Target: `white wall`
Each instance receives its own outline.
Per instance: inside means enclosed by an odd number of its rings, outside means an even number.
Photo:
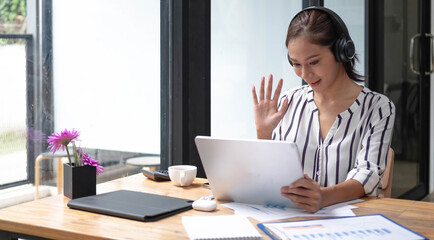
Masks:
[[[355,45],[356,53],[359,61],[356,62],[355,69],[360,75],[365,75],[365,10],[365,2],[358,0],[335,0],[333,1],[324,1],[324,6],[331,9],[339,15],[344,22],[353,41]]]
[[[211,135],[215,137],[250,138],[256,138],[256,130],[254,121],[253,104],[251,89],[254,84],[258,88],[261,76],[267,77],[270,73],[274,75],[274,87],[280,78],[284,79],[283,89],[288,89],[301,85],[301,79],[296,76],[287,59],[287,51],[285,45],[286,32],[290,21],[295,14],[301,10],[301,1],[275,0],[271,1],[261,0],[220,0],[211,2]]]
[[[302,8],[302,1],[274,0],[270,1],[264,0],[220,0],[211,2],[211,135],[215,137],[250,138],[256,138],[251,89],[254,84],[257,89],[262,75],[267,78],[270,73],[274,75],[274,87],[280,78],[284,79],[283,91],[302,85],[302,81],[294,72],[293,68],[288,63],[285,42],[288,26],[291,20]],[[341,0],[327,4],[343,18],[355,43],[360,62],[355,66],[360,74],[364,75],[364,12],[357,9],[364,9],[363,1],[351,1]]]

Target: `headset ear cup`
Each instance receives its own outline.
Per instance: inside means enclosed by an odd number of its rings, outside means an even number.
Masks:
[[[334,48],[334,54],[337,62],[347,62],[353,59],[355,54],[355,47],[353,42],[351,39],[349,40],[346,39],[345,36],[341,36],[340,38],[336,40]]]
[[[342,62],[346,59],[345,55],[344,51],[345,53],[344,47],[345,43],[345,39],[341,36],[336,41],[334,45],[334,52],[335,58],[337,62]]]
[[[351,39],[346,41],[345,52],[346,57],[347,61],[351,61],[354,58],[355,54],[355,46],[352,40]]]

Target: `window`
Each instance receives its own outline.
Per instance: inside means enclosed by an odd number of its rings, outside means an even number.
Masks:
[[[160,19],[158,0],[149,1],[133,0],[128,1],[114,0],[106,0],[90,1],[80,0],[78,1],[53,1],[53,79],[54,129],[58,131],[68,128],[75,128],[81,131],[81,137],[88,148],[105,149],[132,152],[160,154],[160,27],[158,23]]]
[[[27,105],[28,97],[26,94],[31,86],[32,52],[32,39],[30,35],[26,34],[27,15],[26,4],[25,0],[17,1],[6,1],[0,4],[0,112],[0,163],[3,167],[0,168],[0,189],[28,182],[30,176],[27,158],[28,153],[26,150],[26,138],[28,131],[26,121],[28,117]]]
[[[102,179],[107,180],[139,172],[139,166],[131,170],[126,161],[132,157],[146,155],[160,155],[160,37],[159,14],[160,2],[156,0],[150,1],[133,0],[129,1],[113,0],[102,0],[90,1],[80,0],[78,1],[53,1],[52,10],[52,50],[53,64],[52,87],[52,102],[54,131],[59,132],[66,128],[80,130],[81,147],[87,148],[91,155],[102,163],[107,168],[102,176],[98,176],[98,183]]]
[[[102,162],[110,176],[100,176],[104,181],[140,171],[138,167],[132,168],[125,163],[128,158],[138,156],[160,156],[160,0],[144,1],[138,0],[50,1],[20,0],[6,2],[0,6],[0,61],[10,64],[0,66],[2,91],[7,91],[14,94],[1,96],[0,115],[9,117],[0,119],[0,141],[7,139],[8,145],[1,143],[0,152],[0,163],[7,161],[9,168],[0,168],[10,173],[10,168],[17,169],[18,174],[13,173],[6,175],[0,172],[0,188],[33,181],[35,157],[47,151],[46,137],[52,133],[74,128],[80,131],[81,146],[90,150],[88,153]],[[56,172],[52,162],[45,160],[41,167],[41,184],[54,185]],[[28,15],[12,15],[12,20],[5,21],[4,6]],[[4,156],[20,151],[20,163]],[[20,8],[12,7],[7,4],[19,3]],[[16,51],[8,55],[2,54],[11,49]],[[6,46],[4,38],[19,40],[8,40]]]

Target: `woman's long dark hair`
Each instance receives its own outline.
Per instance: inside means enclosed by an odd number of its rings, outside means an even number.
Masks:
[[[286,47],[288,47],[288,43],[292,40],[302,35],[307,37],[311,43],[323,46],[328,46],[334,55],[334,45],[336,41],[339,37],[339,31],[336,31],[336,27],[340,27],[334,25],[333,21],[330,16],[326,13],[322,11],[316,10],[306,10],[306,11],[299,13],[291,22],[289,26],[285,43]],[[357,53],[352,60],[346,62],[342,62],[345,70],[350,79],[354,80],[359,82],[364,81],[363,76],[357,73],[354,68],[356,60],[358,61]]]

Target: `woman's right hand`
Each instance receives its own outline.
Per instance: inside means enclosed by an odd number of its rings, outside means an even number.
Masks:
[[[254,114],[257,133],[258,139],[271,139],[273,130],[275,129],[279,122],[283,117],[288,107],[288,99],[286,98],[283,102],[282,106],[279,110],[277,107],[283,83],[283,79],[280,79],[276,88],[273,98],[271,98],[272,93],[272,89],[273,77],[270,73],[268,81],[266,92],[264,98],[265,81],[265,77],[261,78],[259,93],[259,102],[256,92],[255,86],[252,87],[252,91],[254,106]]]

